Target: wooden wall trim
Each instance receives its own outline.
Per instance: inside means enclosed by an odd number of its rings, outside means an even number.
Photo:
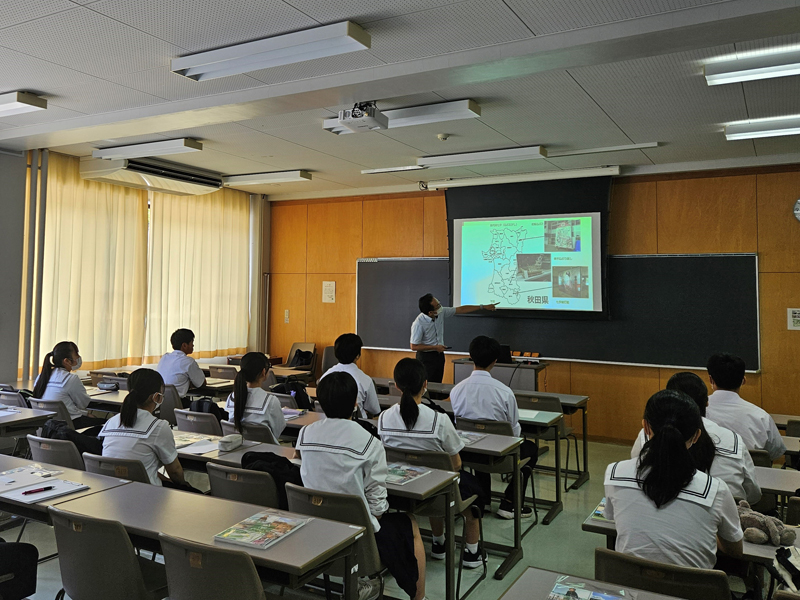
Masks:
[[[753,175],[779,173],[786,173],[800,171],[800,163],[787,165],[774,165],[747,167],[741,167],[725,169],[718,169],[669,173],[661,173],[642,175],[621,176],[613,178],[613,183],[658,182],[673,180],[724,177],[743,175]]]

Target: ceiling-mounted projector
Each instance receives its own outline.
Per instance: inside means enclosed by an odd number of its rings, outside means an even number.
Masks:
[[[374,102],[365,102],[361,103],[356,103],[352,109],[343,110],[339,112],[337,123],[355,133],[371,131],[376,130],[387,129],[389,121],[387,117],[379,110]]]

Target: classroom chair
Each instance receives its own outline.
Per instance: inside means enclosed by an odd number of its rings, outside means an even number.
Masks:
[[[563,440],[566,440],[566,469],[564,469],[564,491],[569,492],[568,481],[568,475],[570,452],[570,440],[574,441],[576,465],[576,471],[581,472],[580,466],[577,436],[574,433],[574,428],[566,426],[563,417],[559,424],[558,429],[548,428],[540,434],[535,436],[537,440],[551,441],[556,442],[556,433],[558,437],[558,443]],[[518,408],[523,409],[560,413],[563,414],[563,409],[561,403],[557,398],[529,396],[517,396],[517,400]]]
[[[381,562],[369,513],[363,500],[359,496],[320,491],[287,483],[285,483],[289,511],[305,515],[347,523],[365,528],[365,532],[358,542],[357,553],[359,568],[359,577],[379,577],[380,589],[379,599],[383,597],[384,585],[384,578],[388,571],[385,565]],[[326,592],[326,596],[330,597],[329,575],[342,577],[343,562],[339,561],[324,573]]]
[[[65,404],[59,400],[43,400],[35,398],[30,398],[31,408],[35,409],[44,410],[57,413],[54,418],[57,420],[65,421],[68,427],[74,430],[75,428],[74,424]]]
[[[269,426],[242,423],[242,434],[244,439],[269,444],[278,445],[279,441],[275,437]],[[223,420],[219,422],[222,431],[222,435],[228,435],[238,433],[233,422]]]
[[[412,451],[393,448],[386,448],[387,463],[399,462],[448,471],[453,471],[451,457],[446,452],[432,451]],[[460,596],[460,590],[463,567],[463,561],[466,544],[465,541],[461,546],[458,562],[458,571],[456,595],[457,600],[464,600],[487,576],[487,564],[485,552],[482,558],[483,570],[480,576],[464,594]],[[416,515],[431,518],[444,518],[446,496],[438,495],[431,502],[421,506],[412,513]],[[477,499],[476,494],[467,498],[462,498],[457,488],[454,509],[456,518],[463,518],[461,513],[471,508],[472,503]],[[483,549],[483,524],[481,519],[480,524],[480,544]],[[464,540],[466,521],[464,521],[462,532],[462,540]]]
[[[796,526],[800,525],[800,497],[792,496],[788,498],[786,514],[784,521],[786,525]]]
[[[279,509],[279,502],[277,488],[274,480],[269,473],[226,466],[210,462],[206,465],[212,496]]]
[[[78,449],[72,441],[44,438],[28,434],[27,438],[31,454],[33,460],[72,469],[81,470],[86,470],[84,462]]]
[[[731,600],[731,594],[727,575],[723,571],[678,566],[646,560],[604,548],[595,548],[595,579],[601,581],[689,600]]]
[[[109,376],[113,376],[114,374],[108,371],[89,371],[89,376],[91,380],[91,384],[96,387],[98,383],[102,381],[104,377]]]
[[[236,368],[232,366],[210,364],[209,369],[210,377],[215,378],[230,380],[234,380],[238,372]]]
[[[288,355],[287,362],[278,366],[287,368],[289,367],[295,354],[298,350],[303,351],[312,352],[311,364],[300,367],[296,367],[299,373],[293,376],[308,383],[313,379],[316,367],[317,358],[316,347],[315,343],[303,342],[298,342],[293,344]]]
[[[321,374],[323,374],[332,367],[339,363],[337,359],[336,359],[333,346],[328,346],[324,348],[322,356]]]
[[[148,475],[142,462],[137,460],[106,457],[84,452],[82,456],[85,464],[86,470],[88,472],[149,484],[151,483]]]
[[[161,533],[159,538],[165,562],[169,593],[169,600],[218,600],[224,598],[240,600],[266,600],[266,595],[252,559],[246,552],[200,544]]]
[[[270,368],[267,373],[267,377],[261,385],[262,389],[266,390],[270,392],[271,386],[278,384],[277,378],[273,370]]]
[[[113,383],[117,384],[119,390],[128,391],[128,377],[112,376],[107,374],[99,381],[102,383]]]
[[[0,537],[0,597],[4,600],[21,600],[35,593],[37,584],[38,550],[34,545],[26,543],[7,543]]]
[[[279,401],[282,408],[288,408],[297,409],[298,407],[295,398],[289,394],[285,394],[273,392],[270,392],[271,395],[276,397]]]
[[[180,431],[192,432],[219,436],[223,435],[218,418],[212,413],[203,413],[182,409],[175,409],[174,412],[177,424],[177,429]]]
[[[8,391],[12,392],[16,391],[16,390],[12,384],[0,383],[0,391]]]
[[[773,463],[772,459],[770,458],[769,454],[766,450],[758,449],[752,449],[748,450],[753,460],[754,466],[765,467],[771,468]]]
[[[8,406],[25,408],[29,408],[29,406],[22,394],[17,391],[0,390],[0,404]]]
[[[183,407],[182,401],[174,385],[164,385],[163,400],[159,414],[161,419],[165,420],[173,427],[177,426],[177,421],[174,412],[177,409],[182,409]]]

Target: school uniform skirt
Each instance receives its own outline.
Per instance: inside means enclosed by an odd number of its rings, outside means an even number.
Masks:
[[[375,533],[376,543],[381,560],[386,566],[400,587],[413,599],[416,595],[417,581],[419,577],[418,565],[414,553],[414,547],[413,530],[411,520],[407,514],[402,512],[390,513],[386,512],[380,517],[380,530]]]

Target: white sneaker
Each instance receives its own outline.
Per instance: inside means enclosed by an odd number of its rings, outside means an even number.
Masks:
[[[358,583],[358,594],[359,600],[376,600],[380,594],[380,586],[378,581],[367,579],[369,578],[359,578]]]

